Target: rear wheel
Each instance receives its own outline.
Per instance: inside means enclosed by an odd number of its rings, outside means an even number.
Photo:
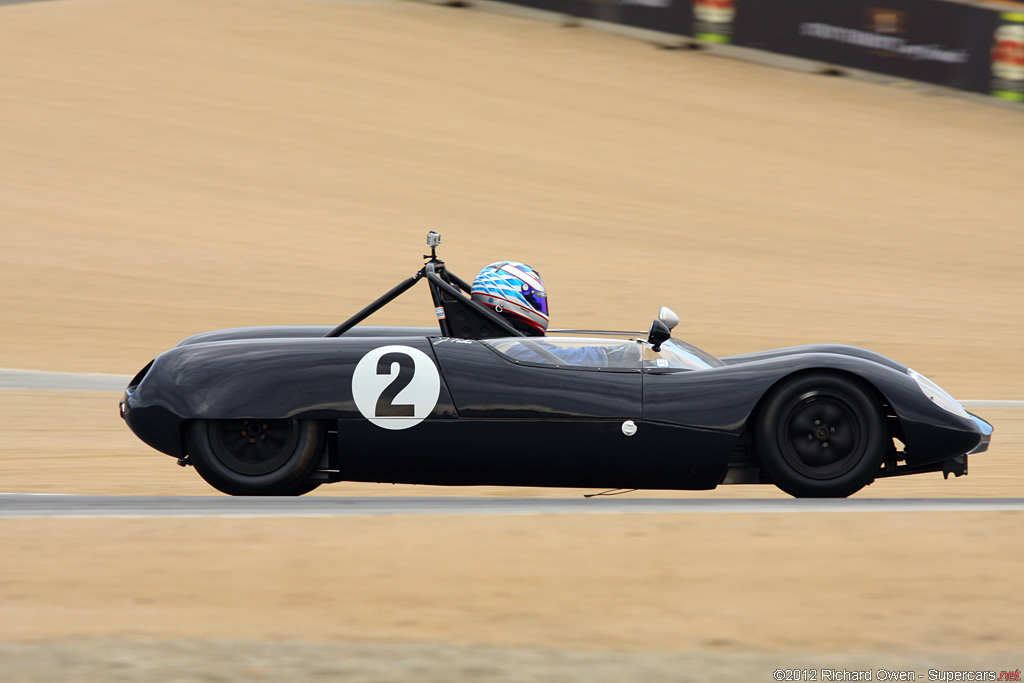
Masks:
[[[769,397],[760,414],[756,434],[757,448],[763,466],[779,488],[796,497],[842,497],[849,496],[872,482],[880,469],[885,453],[885,423],[877,402],[868,390],[855,380],[828,373],[816,373],[796,377],[778,387]]]
[[[222,492],[233,495],[300,495],[317,487],[309,480],[321,458],[323,446],[323,428],[319,422],[307,420],[278,420],[249,418],[229,420],[196,420],[189,425],[187,435],[189,459],[203,479]]]

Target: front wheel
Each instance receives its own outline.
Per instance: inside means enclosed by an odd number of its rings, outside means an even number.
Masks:
[[[310,479],[320,460],[323,450],[323,426],[312,420],[264,419],[251,419],[197,420],[189,424],[187,434],[189,459],[203,479],[222,492],[232,495],[300,495],[312,489]]]
[[[878,403],[865,387],[855,380],[827,373],[814,373],[793,378],[776,389],[769,397],[761,411],[756,430],[756,442],[762,465],[779,488],[796,497],[847,497],[874,481],[884,459],[886,427]]]

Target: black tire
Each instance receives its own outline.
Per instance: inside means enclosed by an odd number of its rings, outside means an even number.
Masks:
[[[323,426],[316,421],[299,420],[238,419],[234,420],[197,420],[190,423],[187,432],[189,459],[203,479],[222,492],[232,495],[301,495],[317,487],[309,481],[323,454]]]
[[[756,444],[762,465],[779,488],[795,497],[847,497],[873,481],[884,460],[886,429],[879,402],[867,388],[854,379],[827,373],[815,373],[795,377],[774,390],[761,409],[756,428]]]

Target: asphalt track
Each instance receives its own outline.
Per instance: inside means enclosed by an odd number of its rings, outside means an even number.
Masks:
[[[0,389],[27,390],[70,390],[93,391],[114,391],[123,392],[132,376],[124,375],[89,373],[70,373],[0,368]]]
[[[0,493],[0,519],[75,518],[283,518],[418,515],[517,515],[562,514],[712,513],[937,512],[1024,511],[1024,498],[834,499],[750,499],[582,498],[379,497],[326,498],[235,497],[107,496]]]

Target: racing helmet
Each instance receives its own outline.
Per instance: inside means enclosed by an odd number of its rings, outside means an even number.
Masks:
[[[519,330],[531,335],[543,336],[549,325],[548,307],[545,287],[539,274],[528,265],[513,261],[499,261],[485,266],[476,276],[471,289],[471,298],[475,301],[491,307],[497,312],[505,317]]]

